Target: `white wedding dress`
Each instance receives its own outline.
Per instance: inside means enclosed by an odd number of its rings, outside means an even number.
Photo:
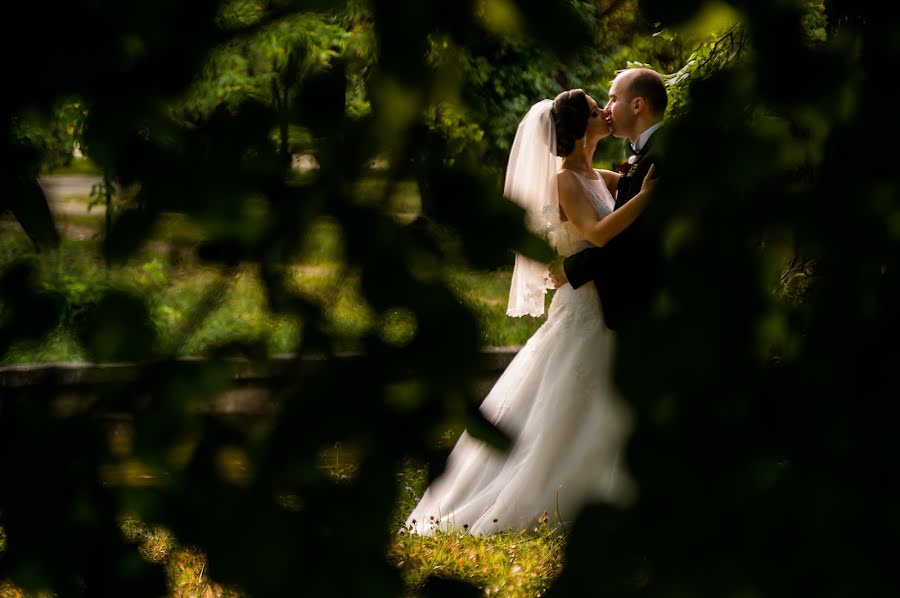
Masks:
[[[606,328],[593,282],[574,289],[566,283],[555,292],[546,320],[515,357],[480,406],[483,415],[515,440],[508,455],[474,438],[464,431],[451,453],[444,473],[432,483],[406,521],[408,531],[429,536],[436,530],[466,530],[474,534],[533,529],[544,516],[553,525],[567,525],[586,502],[603,501],[624,504],[631,499],[634,487],[621,462],[624,444],[631,427],[629,411],[616,392],[612,382],[612,360],[616,336]],[[564,257],[590,246],[569,222],[562,222],[550,237],[558,253]],[[604,183],[575,174],[601,217],[613,211],[614,200]]]

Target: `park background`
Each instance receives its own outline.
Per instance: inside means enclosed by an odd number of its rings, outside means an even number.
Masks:
[[[895,9],[872,2],[725,2],[468,0],[459,2],[280,0],[70,2],[50,10],[22,2],[8,7],[1,42],[8,64],[2,107],[6,139],[0,174],[0,356],[8,384],[0,389],[0,575],[4,594],[109,595],[573,595],[736,596],[880,594],[889,585],[890,539],[897,533],[896,347],[900,218],[892,151],[895,66],[900,49]],[[579,86],[602,102],[617,70],[645,64],[664,74],[669,85],[667,172],[651,215],[666,248],[667,279],[651,318],[621,346],[616,377],[637,418],[627,457],[641,494],[631,509],[587,508],[566,535],[547,527],[524,536],[411,538],[397,531],[428,474],[437,474],[452,438],[463,426],[501,447],[510,442],[479,417],[485,348],[521,345],[541,321],[504,317],[513,250],[546,259],[548,248],[522,229],[521,212],[500,196],[505,159],[518,122],[533,102]],[[245,367],[280,372],[272,410],[236,419],[207,409]],[[57,362],[133,363],[129,376],[79,395],[58,375],[15,385],[17,368]],[[601,141],[596,166],[608,168],[625,158],[620,141]]]

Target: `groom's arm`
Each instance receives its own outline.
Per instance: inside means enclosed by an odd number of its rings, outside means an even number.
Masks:
[[[566,277],[573,288],[577,288],[588,282],[592,281],[599,276],[597,275],[606,270],[609,262],[609,253],[605,247],[592,247],[583,250],[570,256],[563,261],[563,267]]]

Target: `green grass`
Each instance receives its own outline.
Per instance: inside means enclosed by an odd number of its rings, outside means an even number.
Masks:
[[[79,174],[90,175],[98,175],[102,174],[100,169],[90,160],[86,158],[77,158],[76,156],[68,166],[62,166],[46,170],[44,174],[57,175],[75,175]]]
[[[432,576],[463,580],[483,589],[485,595],[522,598],[538,596],[545,592],[561,571],[564,541],[563,536],[547,525],[533,532],[516,534],[499,534],[491,536],[474,536],[464,531],[454,532],[439,532],[433,538],[399,533],[391,545],[389,555],[390,563],[399,568],[406,584],[413,591],[423,583],[428,576]]]
[[[414,594],[429,576],[463,580],[484,590],[485,595],[521,598],[541,596],[562,570],[565,541],[564,534],[545,523],[534,529],[516,533],[507,532],[485,536],[473,535],[464,530],[448,532],[440,531],[430,537],[407,533],[403,528],[406,517],[413,509],[418,498],[424,492],[426,479],[425,471],[408,466],[398,475],[401,484],[400,499],[395,515],[394,526],[397,530],[388,549],[388,561],[399,569],[407,587]]]
[[[42,340],[16,343],[0,360],[0,364],[58,361],[81,361],[88,358],[80,348],[69,323],[107,287],[124,288],[147,298],[162,350],[181,355],[199,355],[213,347],[237,341],[261,343],[272,353],[293,352],[302,331],[301,323],[288,317],[275,315],[267,309],[264,288],[255,269],[248,265],[230,273],[197,261],[193,250],[205,235],[203,230],[184,214],[161,214],[149,243],[126,264],[113,267],[108,276],[99,249],[103,214],[83,212],[57,214],[57,224],[65,237],[58,251],[38,256],[18,225],[8,217],[0,220],[0,270],[17,259],[28,258],[38,262],[41,286],[63,297],[67,306],[64,321]],[[343,247],[339,225],[323,218],[312,224],[293,272],[293,283],[303,294],[325,306],[330,327],[345,344],[344,349],[352,349],[355,339],[381,325],[383,334],[398,339],[409,333],[409,323],[401,312],[380,318],[368,307],[360,295],[357,276],[352,272],[340,279]],[[505,314],[511,271],[510,267],[490,272],[455,269],[447,272],[447,283],[474,312],[480,325],[483,346],[522,345],[544,321],[536,318],[508,318]],[[209,290],[223,287],[217,306],[186,338],[183,332]],[[398,204],[405,209],[418,209],[413,186],[403,190],[407,197]],[[70,200],[83,203],[87,198],[74,197]]]
[[[512,272],[511,267],[491,272],[456,271],[451,274],[449,281],[452,288],[475,312],[479,321],[482,337],[482,344],[486,346],[502,346],[521,345],[531,336],[544,321],[544,318],[535,318],[528,316],[512,318],[505,315]],[[548,305],[553,293],[552,290],[547,297]]]

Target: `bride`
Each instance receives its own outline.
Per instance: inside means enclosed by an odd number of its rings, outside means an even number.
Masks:
[[[566,283],[555,292],[546,320],[511,362],[479,408],[485,417],[516,440],[507,455],[463,432],[451,453],[444,473],[429,487],[405,523],[409,532],[430,536],[436,530],[467,530],[474,534],[526,530],[546,521],[563,526],[575,518],[582,505],[592,501],[628,502],[634,489],[619,457],[631,425],[628,410],[617,395],[612,382],[612,360],[616,337],[604,324],[599,297],[592,282],[575,289]],[[529,228],[546,236],[558,254],[565,257],[592,245],[601,246],[630,225],[646,206],[654,182],[648,174],[640,194],[614,212],[614,195],[620,174],[592,169],[592,156],[598,141],[611,133],[604,110],[582,90],[576,88],[534,105],[520,123],[508,162],[504,195],[524,207]],[[507,315],[543,315],[547,282],[547,267],[517,254],[512,280]]]

